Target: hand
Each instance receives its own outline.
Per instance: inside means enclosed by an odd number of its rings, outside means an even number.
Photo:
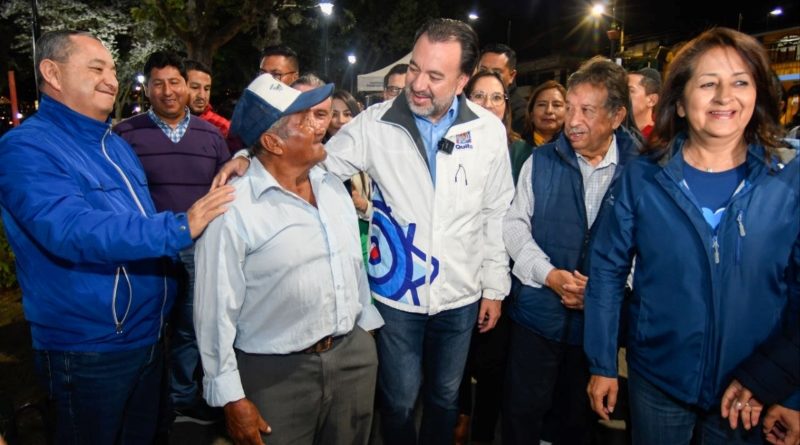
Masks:
[[[252,402],[245,398],[234,402],[230,402],[224,406],[225,420],[228,433],[234,441],[236,445],[265,445],[261,437],[261,433],[267,434],[271,434],[271,428],[261,416],[256,407]]]
[[[721,414],[723,418],[728,418],[731,429],[736,429],[738,424],[738,420],[741,416],[742,423],[745,429],[749,430],[757,425],[763,406],[759,401],[753,398],[753,394],[746,388],[743,387],[735,378],[730,384],[724,393],[721,402]]]
[[[360,195],[362,194],[353,187],[351,190],[351,196],[355,207],[358,212],[362,214],[366,213],[369,205],[369,202]]]
[[[235,157],[231,159],[223,165],[213,179],[210,190],[212,191],[226,184],[231,177],[238,176],[243,176],[247,170],[250,164],[250,160],[242,156],[238,157]]]
[[[589,384],[587,388],[587,392],[590,399],[591,408],[604,420],[609,420],[609,416],[614,410],[616,404],[619,387],[617,378],[612,378],[596,375],[592,375]]]
[[[764,419],[763,428],[767,442],[780,445],[800,445],[800,411],[793,410],[780,405],[773,405],[768,409]]]
[[[212,220],[223,213],[227,210],[227,204],[234,200],[234,188],[228,185],[211,191],[194,203],[187,212],[187,217],[192,239],[197,239]]]
[[[584,306],[584,294],[585,288],[588,278],[576,271],[572,272],[560,269],[553,269],[547,276],[544,284],[558,294],[561,299],[562,304],[569,309],[582,310]]]
[[[479,333],[484,333],[489,331],[495,327],[502,311],[502,301],[498,300],[493,300],[482,297],[478,317],[478,323]]]

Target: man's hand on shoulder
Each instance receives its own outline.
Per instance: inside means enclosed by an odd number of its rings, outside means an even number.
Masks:
[[[187,217],[192,239],[197,239],[212,220],[223,213],[228,209],[227,204],[234,200],[234,187],[227,185],[213,190],[195,202],[187,212]]]
[[[212,191],[226,184],[232,177],[243,176],[246,172],[250,164],[250,159],[243,156],[235,156],[225,163],[220,169],[213,179],[211,187]]]
[[[229,434],[234,441],[236,445],[265,445],[260,434],[271,434],[271,428],[261,416],[257,408],[252,402],[245,398],[236,401],[227,403],[224,407],[226,426]]]

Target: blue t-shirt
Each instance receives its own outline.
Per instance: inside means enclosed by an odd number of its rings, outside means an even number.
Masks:
[[[697,169],[684,162],[683,174],[688,187],[694,196],[706,221],[712,229],[716,229],[734,192],[745,177],[747,169],[744,163],[733,169],[721,172],[708,172]]]

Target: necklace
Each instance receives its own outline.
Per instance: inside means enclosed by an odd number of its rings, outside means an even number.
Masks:
[[[720,165],[713,167],[700,161],[695,153],[695,149],[688,149],[684,148],[683,153],[684,161],[694,168],[709,173],[724,171],[730,168],[734,168],[744,162],[744,159],[740,162],[736,161],[731,164],[733,165],[725,165],[725,159],[721,160]]]

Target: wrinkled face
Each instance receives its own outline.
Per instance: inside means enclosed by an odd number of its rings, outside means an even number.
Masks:
[[[406,74],[394,74],[389,77],[387,85],[384,89],[383,94],[383,100],[389,100],[399,95],[405,86]]]
[[[620,125],[625,115],[624,107],[613,114],[605,105],[608,93],[605,87],[597,86],[587,83],[583,83],[574,86],[567,93],[566,102],[565,133],[575,151],[582,155],[589,156],[604,153],[610,145],[613,131]]]
[[[52,80],[46,80],[48,91],[56,99],[72,110],[96,120],[105,121],[113,109],[118,87],[115,65],[110,53],[99,41],[87,36],[71,36],[72,47],[69,58],[63,62],[48,60],[42,61],[43,67],[46,62],[54,65]]]
[[[346,103],[340,99],[333,98],[332,103],[332,118],[330,122],[330,126],[328,128],[328,133],[332,136],[336,134],[344,125],[352,120],[353,116]]]
[[[756,88],[752,73],[737,52],[730,47],[717,47],[707,51],[698,58],[691,77],[684,88],[683,99],[678,103],[677,110],[678,116],[687,118],[690,139],[730,139],[743,138],[745,129],[753,114],[756,101]]]
[[[298,67],[293,63],[291,59],[284,56],[276,55],[263,57],[260,64],[260,73],[267,73],[277,80],[289,85],[299,77]]]
[[[286,135],[282,138],[284,147],[283,159],[291,165],[310,168],[325,159],[326,153],[323,145],[317,137],[318,123],[312,108],[301,112],[295,113],[289,116],[286,126]]]
[[[479,64],[479,69],[482,70],[492,71],[500,74],[506,87],[509,87],[514,81],[516,74],[516,70],[509,69],[508,58],[505,54],[499,53],[486,52],[481,57]]]
[[[189,106],[191,111],[196,114],[202,114],[209,105],[211,89],[211,76],[204,72],[196,70],[189,70],[187,73],[188,80],[187,80],[189,99]]]
[[[461,46],[457,41],[433,42],[428,39],[427,35],[423,34],[415,43],[406,78],[405,94],[410,108],[413,113],[436,122],[446,113],[455,97],[462,92],[465,85],[468,80],[468,76],[460,71]]]
[[[490,111],[502,121],[507,107],[503,85],[493,76],[483,76],[476,81],[470,94],[470,100],[480,105]]]
[[[553,134],[561,130],[564,124],[566,112],[565,99],[557,88],[550,88],[540,92],[534,101],[531,114],[534,129],[543,134]]]
[[[321,143],[324,138],[326,132],[330,125],[331,121],[332,99],[329,97],[313,107],[309,110],[313,118],[315,135],[316,136],[315,141]],[[293,88],[303,92],[314,89],[313,87],[306,85],[298,85]]]
[[[185,110],[188,100],[188,92],[185,80],[178,69],[173,66],[166,66],[162,68],[152,68],[147,82],[146,93],[155,114],[168,123],[176,123],[185,117]]]

